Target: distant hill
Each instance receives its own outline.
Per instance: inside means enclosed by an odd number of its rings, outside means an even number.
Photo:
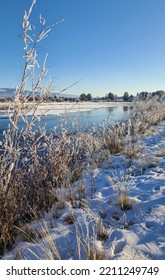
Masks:
[[[10,97],[14,95],[14,89],[8,88],[0,88],[0,98],[6,97]]]
[[[0,88],[0,98],[10,97],[14,96],[14,93],[15,89],[11,88]],[[50,95],[50,96],[54,96],[56,95],[58,97],[62,97],[75,98],[73,97],[77,98],[79,96],[69,94],[67,93],[63,94],[65,93],[60,93],[62,94],[52,92]],[[32,93],[29,91],[25,91],[25,94]],[[37,93],[36,91],[36,95],[39,95],[38,91]]]

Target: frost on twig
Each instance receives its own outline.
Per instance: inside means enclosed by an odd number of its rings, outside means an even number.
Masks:
[[[21,160],[31,149],[28,148],[30,143],[31,148],[41,139],[41,135],[45,135],[44,128],[41,130],[39,126],[35,126],[39,119],[37,115],[38,106],[42,103],[44,97],[50,94],[52,83],[50,80],[45,83],[43,82],[48,72],[48,69],[46,65],[48,54],[46,54],[42,62],[39,57],[39,43],[48,36],[54,26],[63,21],[63,19],[59,21],[47,24],[45,18],[40,15],[39,17],[40,29],[37,33],[35,26],[31,23],[31,19],[33,8],[37,0],[33,0],[28,10],[24,12],[22,24],[22,32],[20,36],[23,40],[24,64],[20,85],[15,88],[15,92],[14,99],[12,103],[12,116],[10,111],[9,119],[10,123],[8,130],[4,136],[4,152],[1,158],[0,164],[3,166],[3,172],[0,172],[0,179],[4,186],[8,189],[8,185],[14,168],[20,164]],[[19,127],[20,121],[23,122],[22,128],[20,130]],[[36,94],[40,96],[36,101]],[[29,108],[29,100],[32,100]],[[30,85],[31,89],[27,91]],[[8,176],[4,176],[9,172]],[[30,117],[29,113],[30,110]]]

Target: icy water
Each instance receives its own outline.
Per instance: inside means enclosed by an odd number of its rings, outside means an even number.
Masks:
[[[129,116],[130,112],[130,107],[126,107],[120,106],[119,107],[103,108],[95,109],[90,111],[86,111],[77,113],[69,113],[67,117],[67,120],[66,125],[69,131],[71,132],[75,130],[76,131],[77,129],[88,130],[95,124],[96,129],[98,127],[105,121],[109,118],[113,122],[117,121],[121,121],[125,119]],[[60,130],[61,125],[62,121],[64,121],[64,115],[62,115],[63,117],[62,117],[55,115],[49,115],[47,116],[42,116],[40,122],[36,123],[42,127],[46,126],[47,133],[48,133],[52,132],[56,127],[56,131],[59,132]],[[8,128],[9,122],[8,116],[7,116],[1,112],[0,113],[0,140],[2,140],[2,132]],[[21,119],[19,126],[20,129],[25,125]]]

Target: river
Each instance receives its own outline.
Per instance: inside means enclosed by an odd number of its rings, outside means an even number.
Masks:
[[[130,111],[130,107],[127,107],[120,106],[116,107],[102,108],[91,110],[92,111],[87,111],[75,113],[69,113],[67,116],[67,125],[66,125],[69,131],[73,130],[73,125],[75,130],[76,129],[89,130],[95,123],[95,127],[98,127],[105,121],[109,118],[112,122],[119,122],[129,117]],[[45,116],[41,116],[41,120],[35,124],[38,126],[42,127],[46,127],[47,134],[48,133],[52,132],[56,127],[56,131],[59,132],[61,128],[61,121],[65,119],[63,114],[62,117],[58,115],[49,115]],[[7,130],[10,122],[8,116],[1,113],[0,116],[0,140],[2,140],[2,134],[4,130]],[[24,127],[24,123],[23,120],[20,120],[19,127],[20,129]]]

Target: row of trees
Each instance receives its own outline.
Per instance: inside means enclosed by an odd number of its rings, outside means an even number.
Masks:
[[[144,91],[139,93],[138,92],[136,96],[131,95],[130,96],[128,92],[126,92],[123,94],[124,95],[119,97],[111,92],[110,92],[104,97],[99,97],[95,99],[99,100],[116,101],[122,100],[126,102],[130,102],[136,99],[145,100],[150,98],[157,97],[157,98],[162,100],[165,99],[165,91],[161,90],[157,90],[159,91],[152,92],[148,92]],[[85,94],[84,93],[80,95],[79,99],[82,101],[91,101],[93,99],[91,93]]]
[[[92,100],[92,96],[89,92],[88,94],[82,93],[79,98],[81,101],[91,101]]]
[[[112,101],[117,101],[119,99],[123,99],[123,101],[132,101],[133,99],[133,95],[129,95],[128,91],[127,93],[126,91],[123,96],[119,97],[118,96],[113,94],[113,93],[110,92],[106,97],[106,99],[108,99]]]
[[[110,92],[104,97],[96,98],[99,99],[113,101],[118,101],[119,99],[123,99],[123,101],[131,101],[133,100],[133,96],[131,94],[130,97],[128,92],[125,92],[123,96],[121,97],[117,97],[119,96],[115,95],[111,92]],[[91,101],[93,99],[91,94],[89,92],[88,94],[82,93],[79,98],[82,101]]]
[[[137,93],[137,95],[138,99],[143,100],[149,99],[150,98],[157,97],[159,99],[165,99],[165,91],[161,90],[157,90],[159,91],[152,92],[148,92],[144,91],[145,92]]]

